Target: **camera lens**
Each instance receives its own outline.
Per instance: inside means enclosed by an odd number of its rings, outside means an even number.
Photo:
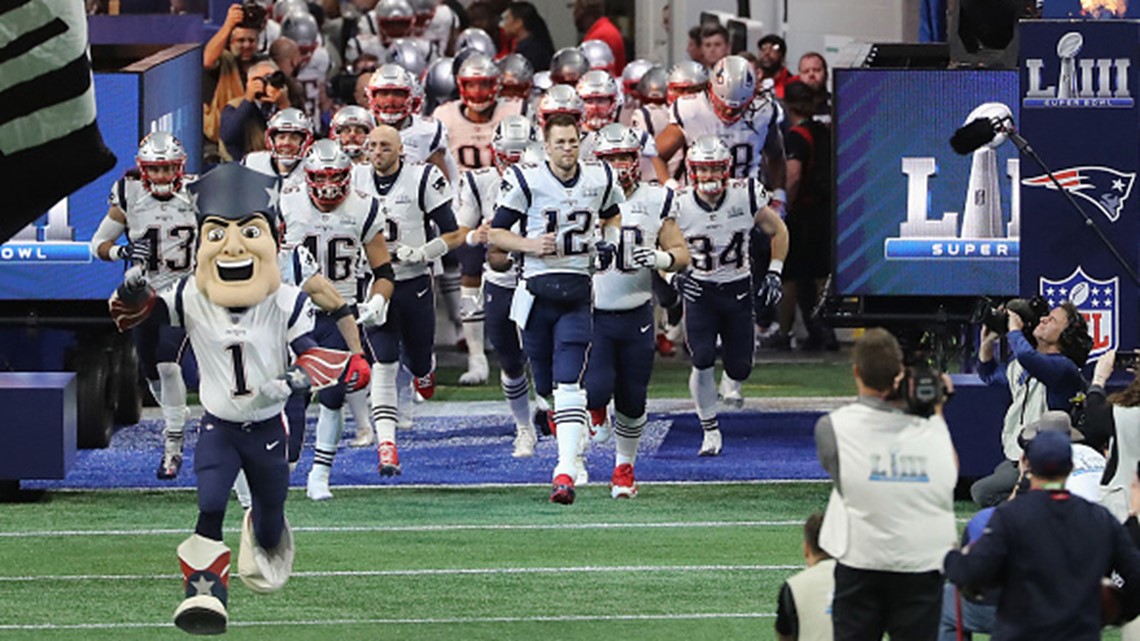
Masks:
[[[283,71],[276,70],[265,79],[267,84],[279,89],[283,88],[287,85],[287,80]]]

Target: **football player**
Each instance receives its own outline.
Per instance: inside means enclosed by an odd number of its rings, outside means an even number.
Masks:
[[[501,375],[501,387],[515,421],[516,431],[512,456],[522,458],[533,456],[537,435],[531,422],[526,371],[526,360],[520,344],[517,327],[508,317],[518,279],[515,270],[497,271],[488,266],[485,271],[479,304],[484,310],[487,334],[499,360]],[[472,230],[467,237],[468,245],[485,246],[490,225],[493,218],[503,172],[520,160],[528,145],[536,140],[534,129],[529,120],[519,115],[510,115],[496,125],[492,142],[495,165],[465,172],[460,180],[458,222]]]
[[[563,84],[573,87],[590,68],[589,62],[579,49],[572,47],[566,47],[555,52],[552,58],[549,72],[551,81],[556,85]]]
[[[345,61],[351,63],[363,53],[371,54],[381,61],[386,59],[385,53],[389,44],[396,39],[411,36],[415,19],[414,11],[407,0],[379,0],[372,10],[359,17],[357,21],[356,33],[345,46]]]
[[[508,55],[498,62],[502,75],[500,97],[507,100],[519,100],[529,103],[531,98],[535,72],[531,62],[520,54],[515,53]],[[522,114],[525,108],[520,108]]]
[[[303,170],[299,172],[300,162],[316,134],[313,124],[303,112],[294,108],[288,108],[278,112],[269,120],[266,131],[266,142],[267,150],[251,152],[242,158],[241,164],[255,171],[278,179],[278,187],[281,192],[303,189],[304,180]]]
[[[447,163],[448,145],[447,129],[440,121],[415,113],[413,99],[416,81],[408,71],[397,65],[385,64],[374,72],[368,84],[369,105],[377,123],[391,126],[400,133],[407,162],[412,163],[428,162],[435,165],[447,176],[452,175]],[[356,188],[366,188],[358,184]]]
[[[295,77],[302,90],[303,96],[303,110],[315,127],[323,131],[322,114],[330,107],[331,103],[326,89],[329,70],[331,64],[329,52],[322,43],[320,29],[316,20],[311,14],[307,11],[291,13],[287,16],[282,24],[282,36],[292,39],[297,45],[302,55],[295,68]]]
[[[611,124],[596,133],[595,155],[615,170],[626,199],[620,206],[621,227],[614,257],[594,274],[595,300],[590,355],[585,374],[589,410],[600,441],[608,437],[607,405],[613,400],[616,459],[611,481],[611,495],[615,498],[631,498],[637,493],[634,470],[638,444],[645,424],[647,390],[652,370],[655,340],[651,276],[656,271],[676,272],[689,267],[689,253],[676,221],[676,203],[672,189],[655,184],[641,184],[639,173],[640,132],[619,124]]]
[[[637,59],[628,63],[622,73],[622,87],[624,100],[617,121],[625,125],[630,126],[632,114],[642,105],[639,94],[639,82],[646,72],[655,67],[654,63],[644,59]]]
[[[115,183],[111,190],[109,210],[91,240],[92,253],[105,261],[132,260],[135,272],[144,272],[154,288],[159,291],[192,272],[197,226],[194,206],[185,188],[194,177],[184,174],[186,154],[180,142],[168,132],[156,131],[141,140],[136,157],[136,170]],[[180,362],[186,334],[180,329],[163,324],[153,317],[135,328],[132,333],[149,389],[162,410],[164,443],[163,454],[157,469],[157,478],[165,480],[176,478],[182,463],[184,426],[189,414]],[[128,241],[126,246],[114,244],[125,231]]]
[[[708,88],[709,77],[707,69],[700,63],[692,60],[677,63],[670,70],[667,77],[667,89],[666,100],[670,108],[677,99],[682,97],[703,94]]]
[[[601,162],[578,160],[581,134],[576,118],[559,113],[545,119],[544,138],[548,161],[542,164],[515,165],[505,172],[489,237],[491,243],[508,252],[522,252],[522,278],[526,286],[516,289],[511,315],[523,332],[524,348],[530,362],[537,392],[544,396],[552,394],[559,455],[553,474],[552,502],[569,505],[575,499],[574,481],[580,439],[589,424],[585,390],[579,385],[590,337],[592,292],[590,275],[597,232],[595,216],[602,220],[603,236],[617,240],[620,222],[618,205],[625,199],[613,169]],[[521,235],[509,230],[518,223],[523,230]]]
[[[462,243],[469,229],[457,226],[451,204],[451,189],[441,171],[432,164],[408,162],[404,157],[399,132],[389,125],[380,125],[369,134],[369,152],[374,171],[369,191],[378,199],[385,219],[385,236],[395,256],[395,302],[387,318],[374,319],[364,310],[361,320],[367,327],[373,361],[371,397],[373,420],[379,443],[379,472],[383,477],[401,473],[395,438],[397,420],[397,378],[402,350],[416,390],[426,399],[434,394],[435,378],[433,358],[435,315],[430,263]],[[430,240],[426,232],[429,223],[434,223],[441,235]]]
[[[599,139],[591,134],[616,121],[621,102],[621,95],[614,78],[604,71],[592,70],[583,76],[577,85],[576,90],[584,105],[582,122],[585,135],[580,148],[584,158],[592,158],[594,154],[594,143]],[[639,170],[646,180],[652,180],[659,172],[656,165],[661,163],[661,171],[665,171],[665,164],[658,159],[656,146],[652,137],[645,130],[637,130],[642,145],[639,155],[642,164]]]
[[[370,269],[387,263],[388,250],[382,230],[385,223],[378,200],[350,189],[353,163],[335,141],[325,139],[314,143],[309,149],[303,162],[307,190],[283,194],[280,205],[286,231],[285,242],[289,245],[303,245],[316,260],[324,276],[347,304],[330,313],[322,312],[316,316],[314,336],[323,345],[339,349],[349,349],[353,354],[346,381],[322,390],[319,395],[320,406],[316,430],[314,462],[307,481],[307,495],[315,501],[332,498],[328,481],[344,422],[342,408],[347,393],[351,393],[355,400],[354,412],[359,430],[368,423],[366,383],[369,375],[360,370],[368,370],[359,341],[346,341],[339,327],[346,317],[353,316],[351,306],[356,306],[360,263],[357,258],[362,252],[367,258]]]
[[[773,306],[782,293],[781,273],[788,246],[787,229],[780,215],[770,205],[771,197],[755,178],[730,179],[732,156],[725,142],[716,136],[707,135],[699,138],[688,148],[687,161],[690,185],[678,192],[678,224],[689,246],[691,270],[676,275],[672,281],[684,300],[685,329],[692,362],[690,389],[704,433],[700,456],[716,456],[723,446],[717,419],[717,392],[713,371],[719,340],[726,383],[739,399],[741,383],[750,375],[754,348],[753,293],[749,248],[750,232],[754,224],[771,237],[771,260],[756,296]]]
[[[335,140],[340,143],[340,147],[355,164],[368,165],[368,157],[364,152],[364,143],[368,141],[368,135],[376,126],[376,120],[366,108],[355,105],[346,105],[338,110],[332,119],[329,135]]]

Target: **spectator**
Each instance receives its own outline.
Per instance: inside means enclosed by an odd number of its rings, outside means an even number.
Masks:
[[[786,155],[786,188],[789,201],[787,219],[791,244],[784,271],[785,279],[784,296],[778,307],[779,330],[763,339],[763,346],[780,349],[790,349],[792,331],[798,307],[808,331],[807,341],[802,344],[804,350],[838,350],[835,332],[812,313],[817,304],[820,290],[830,271],[832,242],[831,189],[832,180],[830,130],[812,118],[815,106],[815,90],[801,82],[791,82],[786,88],[784,104],[791,127],[785,135],[784,144]]]
[[[256,64],[248,71],[245,96],[230,101],[222,111],[220,127],[220,149],[222,161],[228,162],[240,160],[247,152],[265,150],[265,130],[270,117],[279,110],[289,108],[288,95],[284,76],[273,62],[267,60]]]
[[[688,33],[687,54],[691,60],[704,64],[703,56],[701,48],[701,26],[698,25],[691,28]]]
[[[784,96],[784,89],[791,75],[785,65],[787,46],[783,38],[774,34],[768,34],[760,39],[757,44],[759,52],[760,83],[769,79],[773,81],[773,89],[777,97],[782,100]]]
[[[1068,641],[1101,638],[1101,581],[1115,570],[1127,586],[1140,586],[1140,553],[1122,525],[1106,509],[1069,493],[1063,486],[1073,463],[1069,438],[1064,432],[1042,432],[1029,444],[1026,454],[1030,470],[1030,491],[995,509],[984,535],[962,551],[950,551],[945,557],[945,572],[948,579],[963,589],[1002,587],[992,637],[994,641],[1021,639]]]
[[[819,536],[823,521],[823,513],[817,512],[809,516],[804,527],[803,553],[808,568],[786,580],[780,589],[775,626],[778,641],[828,641],[832,640],[831,604],[834,587],[834,572],[836,563],[819,545]]]
[[[1106,473],[1102,481],[1101,503],[1122,522],[1127,518],[1129,505],[1131,501],[1131,481],[1140,459],[1140,378],[1135,377],[1124,390],[1107,397],[1105,388],[1116,363],[1116,351],[1108,351],[1097,360],[1085,403],[1085,423],[1081,426],[1087,441],[1093,446],[1108,450]]]
[[[729,54],[728,39],[728,32],[726,28],[718,23],[705,25],[701,30],[701,59],[707,67],[711,68],[720,60]]]
[[[203,65],[205,72],[203,78],[202,95],[204,100],[203,131],[206,138],[210,143],[219,143],[220,116],[225,106],[245,93],[244,82],[250,67],[258,60],[257,47],[259,32],[256,26],[245,24],[245,15],[241,4],[232,4],[227,11],[223,24],[203,47]],[[205,154],[209,160],[216,160],[217,152],[207,149]]]
[[[553,43],[547,26],[532,2],[511,2],[503,14],[501,25],[504,34],[515,42],[513,52],[521,55],[529,61],[535,71],[547,71],[550,67],[550,62],[554,52]]]
[[[622,74],[627,60],[624,41],[619,30],[609,18],[604,15],[605,0],[575,0],[573,11],[575,23],[579,31],[583,33],[582,41],[597,39],[606,43],[610,48],[614,56],[614,63],[613,74],[618,77]]]
[[[996,608],[1000,595],[1000,590],[995,588],[981,592],[973,593],[967,598],[960,594],[958,588],[950,582],[946,582],[943,588],[943,596],[941,620],[938,641],[971,641],[974,633],[991,634],[996,613]],[[965,548],[982,536],[995,508],[983,508],[971,518],[962,534],[961,545]]]
[[[468,7],[467,11],[472,27],[481,29],[491,37],[497,51],[502,51],[505,38],[499,26],[502,12],[496,12],[491,4],[486,0],[477,0]]]
[[[1008,385],[1013,399],[1004,417],[1001,439],[1005,460],[998,465],[990,475],[974,483],[970,491],[975,502],[983,508],[996,505],[1007,498],[1018,480],[1018,462],[1022,453],[1017,438],[1023,427],[1038,418],[1049,409],[1068,411],[1074,398],[1086,388],[1079,367],[1085,363],[1091,342],[1085,321],[1073,303],[1066,301],[1041,318],[1029,338],[1023,332],[1025,321],[1019,313],[1009,311],[1007,337],[1013,356],[1002,368],[994,358],[994,346],[1000,336],[983,324],[978,352],[979,363],[977,372],[982,381],[990,385]]]
[[[872,328],[857,341],[853,352],[853,372],[859,400],[821,417],[814,428],[819,460],[834,482],[820,537],[821,547],[837,560],[832,616],[834,637],[838,641],[878,639],[887,631],[893,641],[928,640],[936,637],[940,618],[942,589],[941,563],[957,537],[952,497],[958,474],[956,457],[940,404],[929,418],[904,413],[891,399],[903,372],[902,353],[896,338],[883,329]],[[944,384],[951,390],[949,377],[943,377]]]
[[[371,73],[362,73],[357,77],[354,94],[355,104],[366,108],[370,108],[370,97],[368,91],[368,85],[371,78]]]
[[[826,124],[830,124],[830,94],[828,86],[829,80],[829,74],[827,62],[820,53],[813,52],[803,54],[799,60],[798,75],[793,80],[797,79],[816,90],[816,101],[813,113],[815,119]]]
[[[1039,434],[1050,431],[1063,433],[1069,435],[1071,442],[1072,459],[1069,473],[1065,483],[1065,489],[1074,495],[1095,503],[1100,502],[1100,480],[1105,470],[1105,459],[1102,453],[1084,443],[1084,434],[1072,427],[1070,416],[1066,412],[1051,410],[1045,412],[1036,420],[1025,426],[1018,440],[1023,452],[1018,466],[1023,478],[1029,475],[1029,466],[1025,451]],[[1018,489],[1025,487],[1019,482]]]

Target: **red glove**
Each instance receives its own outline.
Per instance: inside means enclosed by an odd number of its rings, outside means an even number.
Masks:
[[[349,360],[345,371],[345,375],[344,379],[349,392],[355,392],[365,388],[370,384],[370,366],[361,354],[353,354]]]

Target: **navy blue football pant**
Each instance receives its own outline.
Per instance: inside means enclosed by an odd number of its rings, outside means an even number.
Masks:
[[[604,408],[612,397],[617,412],[631,418],[640,417],[646,409],[647,389],[651,375],[655,349],[655,337],[652,301],[631,310],[615,311],[595,309],[593,313],[593,331],[585,379],[589,409]]]
[[[748,378],[752,370],[754,346],[753,297],[751,279],[747,277],[723,284],[699,281],[703,293],[694,301],[684,300],[684,318],[687,341],[693,367],[701,370],[714,366],[717,353],[717,339],[720,338],[722,359],[725,372],[732,380],[742,381]]]
[[[530,363],[536,392],[545,397],[552,393],[554,383],[580,384],[586,361],[586,355],[590,340],[592,321],[590,300],[563,303],[540,297],[536,297],[522,333],[525,353]]]
[[[290,464],[298,461],[303,447],[307,425],[306,418],[306,413],[312,395],[307,391],[295,392],[289,397],[284,411],[288,422],[289,433],[288,444],[288,454],[287,459]]]
[[[224,421],[206,412],[201,421],[194,468],[197,479],[199,516],[196,532],[207,538],[222,541],[222,523],[232,487],[239,470],[244,470],[252,495],[252,522],[259,545],[266,549],[275,548],[280,541],[284,525],[284,508],[289,482],[287,455],[288,429],[282,414],[260,422],[240,423]]]
[[[497,356],[502,371],[512,378],[518,378],[524,374],[526,359],[523,353],[517,325],[508,317],[514,294],[514,289],[499,286],[489,282],[484,282],[485,333]]]
[[[190,348],[183,328],[172,326],[157,314],[151,314],[140,324],[132,329],[132,338],[135,344],[144,376],[150,381],[159,380],[159,374],[156,367],[158,363],[180,363],[185,351]]]
[[[367,341],[373,362],[390,363],[402,360],[415,377],[426,377],[432,370],[432,353],[434,345],[435,313],[432,279],[431,275],[423,275],[404,281],[396,281],[385,324],[368,330]],[[401,360],[401,346],[404,352]]]

